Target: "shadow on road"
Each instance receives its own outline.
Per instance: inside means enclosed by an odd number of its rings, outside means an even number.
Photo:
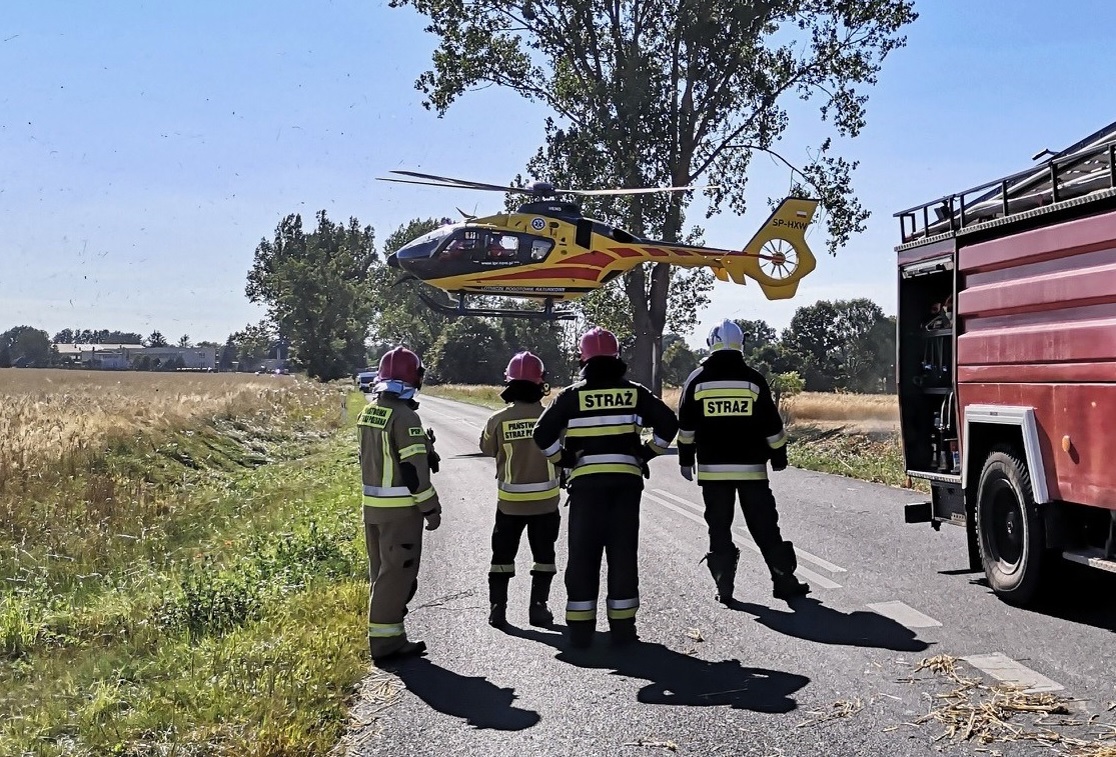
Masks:
[[[791,611],[778,610],[762,605],[734,601],[732,609],[756,615],[757,622],[783,634],[817,643],[887,649],[908,652],[918,652],[928,648],[928,644],[916,638],[916,633],[893,620],[873,612],[857,611],[847,614],[825,606],[820,600],[808,597],[802,597],[789,600]]]
[[[516,696],[514,688],[500,688],[480,676],[473,677],[463,676],[439,666],[424,657],[393,666],[391,671],[403,681],[407,689],[433,709],[448,715],[466,720],[474,728],[510,731],[524,730],[537,724],[541,718],[536,711],[513,707]]]
[[[697,706],[730,706],[735,709],[769,713],[789,713],[798,706],[791,696],[810,682],[810,678],[784,672],[743,666],[736,660],[710,662],[674,651],[661,644],[641,642],[620,648],[610,647],[602,634],[598,634],[593,647],[583,650],[569,647],[561,633],[544,633],[530,629],[509,627],[504,630],[509,635],[546,644],[558,650],[557,659],[577,667],[610,670],[615,674],[650,681],[638,692],[637,701],[646,704]]]
[[[1052,565],[1041,593],[1031,606],[1019,609],[1024,612],[1047,616],[1116,633],[1116,604],[1110,599],[1116,595],[1116,575],[1085,566],[1060,561]],[[985,577],[969,581],[985,588],[989,594],[989,601],[996,601],[992,590]]]

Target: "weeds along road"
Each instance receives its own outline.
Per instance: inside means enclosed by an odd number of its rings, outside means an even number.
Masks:
[[[419,413],[436,431],[444,468],[434,479],[444,506],[442,529],[426,535],[419,588],[407,620],[409,634],[429,643],[429,656],[374,675],[399,687],[394,705],[356,704],[355,719],[368,725],[347,738],[353,755],[587,755],[648,754],[845,755],[973,754],[978,742],[953,746],[939,721],[911,724],[944,702],[930,697],[959,688],[957,681],[914,670],[918,661],[937,655],[972,658],[956,668],[961,675],[995,683],[995,675],[1074,699],[1072,722],[1106,710],[1116,697],[1110,656],[1116,619],[1111,581],[1089,572],[1077,575],[1060,605],[1033,612],[1005,606],[968,572],[963,530],[902,524],[902,506],[920,494],[792,468],[772,475],[784,533],[799,548],[800,576],[813,586],[813,595],[789,604],[771,598],[769,577],[737,514],[734,528],[742,553],[735,610],[718,605],[702,557],[707,549],[699,489],[678,476],[672,456],[654,461],[642,504],[640,645],[613,651],[603,632],[589,651],[567,650],[559,629],[533,629],[526,622],[530,559],[524,538],[509,602],[510,629],[503,633],[487,626],[486,578],[495,489],[492,460],[472,456],[488,409],[425,397]],[[1053,754],[1048,747],[1020,742],[988,746],[1005,754]],[[552,596],[552,608],[561,619],[566,594],[559,579]],[[565,567],[565,510],[558,569]],[[1084,610],[1090,597],[1107,608]]]

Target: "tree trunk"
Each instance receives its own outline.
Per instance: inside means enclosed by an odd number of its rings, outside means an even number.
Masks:
[[[632,333],[635,341],[629,351],[629,372],[632,379],[651,388],[655,373],[654,330],[646,290],[646,272],[643,266],[634,269],[625,276],[625,290],[632,307]]]

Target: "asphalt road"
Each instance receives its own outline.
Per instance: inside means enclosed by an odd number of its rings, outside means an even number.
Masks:
[[[943,702],[931,698],[957,685],[913,668],[922,659],[938,655],[973,658],[961,671],[994,682],[993,674],[1075,698],[1073,721],[1094,714],[1115,721],[1116,665],[1112,658],[1116,611],[1112,579],[1100,573],[1067,570],[1058,599],[1038,610],[1020,610],[1001,603],[968,567],[963,530],[903,524],[902,505],[919,500],[920,494],[792,468],[772,475],[784,534],[799,550],[800,576],[814,587],[811,596],[788,603],[771,598],[769,578],[738,513],[734,528],[742,553],[734,610],[717,604],[706,567],[699,563],[707,548],[698,487],[677,475],[675,458],[654,460],[642,508],[640,644],[620,651],[609,647],[604,632],[587,652],[565,648],[560,629],[534,629],[525,622],[530,556],[524,539],[511,589],[508,631],[488,627],[486,578],[495,491],[492,460],[473,456],[488,409],[424,397],[419,413],[436,431],[444,469],[434,478],[444,507],[442,528],[425,536],[419,589],[407,620],[409,635],[427,641],[429,655],[374,674],[369,691],[394,682],[402,693],[386,708],[377,697],[358,702],[353,714],[363,725],[347,739],[353,755],[625,755],[632,754],[850,755],[1053,754],[1045,745],[952,743],[938,723],[911,724]],[[559,577],[552,596],[551,608],[560,620],[566,595]],[[566,532],[563,524],[558,563],[563,570]]]

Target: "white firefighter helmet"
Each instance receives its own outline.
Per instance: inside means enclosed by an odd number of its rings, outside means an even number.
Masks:
[[[710,330],[706,342],[711,351],[727,349],[743,351],[744,341],[744,335],[740,326],[731,320],[725,319],[716,325]]]

